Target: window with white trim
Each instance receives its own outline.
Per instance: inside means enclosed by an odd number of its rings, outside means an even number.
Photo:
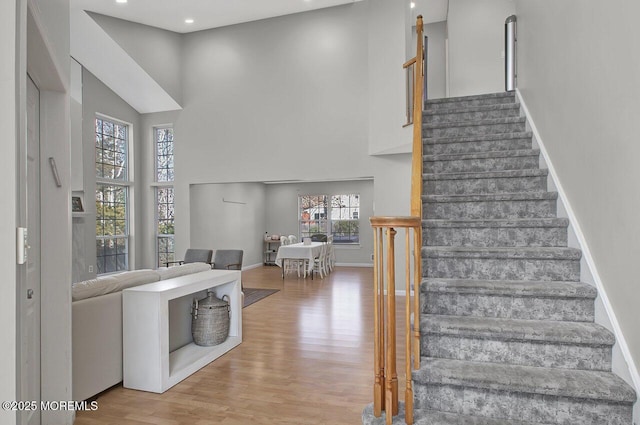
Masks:
[[[129,195],[131,183],[129,179],[129,125],[109,119],[97,117],[95,121],[95,134],[96,192],[96,251],[97,259],[96,268],[98,274],[129,270]]]
[[[156,241],[157,265],[162,266],[168,262],[175,261],[174,234],[174,189],[173,185],[174,177],[174,133],[172,127],[158,127],[154,129],[155,153],[155,177],[156,185],[155,189],[156,199]]]
[[[335,244],[359,244],[359,218],[360,198],[358,194],[339,194],[337,195],[298,195],[299,239],[317,234],[332,235]]]

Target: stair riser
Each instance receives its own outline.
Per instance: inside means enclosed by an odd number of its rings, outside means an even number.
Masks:
[[[580,265],[579,260],[549,259],[503,259],[481,258],[456,258],[428,258],[423,261],[423,268],[426,272],[425,276],[434,278],[510,280],[564,281],[578,281],[580,276]]]
[[[517,150],[530,149],[532,146],[531,138],[526,139],[509,139],[467,142],[451,143],[424,143],[424,154],[430,155],[468,153],[491,152],[509,150]]]
[[[567,229],[558,227],[532,227],[528,228],[516,227],[508,228],[426,228],[424,233],[427,246],[450,246],[505,247],[531,246],[546,247],[567,247]]]
[[[427,180],[424,185],[424,194],[447,195],[482,194],[499,193],[511,193],[533,191],[542,191],[546,189],[546,176],[537,176],[535,177],[490,178],[486,179],[467,179],[445,180]]]
[[[447,113],[429,114],[425,116],[423,122],[431,124],[482,120],[489,119],[515,117],[519,116],[519,108],[510,108],[508,109],[504,109],[484,111],[468,112]]]
[[[516,123],[475,125],[438,128],[423,128],[423,137],[431,138],[440,137],[460,137],[507,133],[521,132],[525,131],[525,124],[520,122]]]
[[[423,218],[436,219],[491,219],[514,218],[551,218],[556,216],[556,200],[523,200],[521,201],[494,201],[472,202],[428,202],[424,203],[424,209]]]
[[[557,343],[537,343],[525,341],[504,341],[492,339],[482,339],[456,336],[452,335],[427,334],[423,332],[421,338],[421,355],[436,358],[442,358],[483,362],[501,363],[537,367],[549,367],[571,369],[610,371],[611,359],[611,346],[592,347],[583,345],[565,345]]]
[[[589,322],[594,322],[594,303],[592,299],[574,298],[517,297],[517,296],[429,292],[425,298],[424,293],[421,299],[425,299],[422,308],[422,312],[430,314],[514,319]]]
[[[533,155],[531,156],[505,157],[497,158],[468,159],[464,160],[423,161],[424,172],[429,173],[444,173],[467,172],[477,172],[496,171],[513,170],[538,169],[539,165],[539,155]]]
[[[427,386],[418,383],[415,387],[414,405],[416,409],[432,409],[455,413],[549,424],[568,425],[582,424],[587,425],[628,425],[632,423],[632,406],[627,404],[618,404],[589,400],[536,394],[518,393],[477,388],[443,385],[431,385]]]
[[[428,103],[426,107],[427,112],[434,110],[444,110],[468,108],[472,107],[490,105],[514,103],[516,98],[509,96],[505,97],[501,97],[482,99],[466,100],[450,102],[440,103]]]

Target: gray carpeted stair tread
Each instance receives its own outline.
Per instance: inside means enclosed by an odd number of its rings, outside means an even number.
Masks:
[[[492,418],[474,416],[423,409],[417,409],[414,413],[415,425],[541,425],[540,423],[536,423]]]
[[[499,201],[539,200],[556,200],[558,196],[558,192],[521,192],[517,193],[508,193],[486,194],[460,195],[422,195],[423,202],[476,202]]]
[[[474,416],[436,411],[427,409],[414,409],[414,425],[546,425],[546,424],[508,420]],[[373,414],[373,404],[369,404],[364,408],[362,416],[362,425],[385,425],[385,412],[383,411],[380,417],[376,418]],[[393,417],[392,425],[406,425],[404,403],[400,401],[398,415]]]
[[[453,279],[435,278],[425,278],[421,284],[421,292],[425,293],[429,292],[446,293],[473,294],[505,296],[530,297],[569,298],[578,298],[595,299],[597,295],[596,288],[588,284],[581,282],[528,281],[492,280]]]
[[[420,385],[434,384],[478,388],[488,390],[514,392],[603,401],[630,405],[636,401],[635,391],[623,380],[611,372],[553,368],[548,368],[444,359],[422,358],[420,369],[413,372],[413,380]]]
[[[538,149],[527,149],[525,150],[508,150],[487,152],[475,153],[443,154],[445,155],[423,155],[423,161],[427,162],[438,161],[451,161],[468,160],[481,159],[513,157],[539,156],[540,152]]]
[[[473,100],[481,100],[495,98],[511,98],[515,103],[515,94],[512,92],[499,92],[486,94],[464,96],[433,99],[427,100],[426,105],[427,106],[435,104],[451,103],[468,101]]]
[[[508,170],[500,171],[478,172],[433,173],[427,173],[423,174],[423,179],[428,180],[451,180],[484,179],[507,178],[534,177],[546,177],[548,174],[548,169],[526,169],[522,170]]]
[[[440,246],[423,246],[421,250],[422,258],[477,258],[504,259],[531,259],[554,260],[578,260],[582,257],[581,250],[573,248],[557,247],[509,247],[505,248],[499,247],[462,247]]]
[[[507,139],[532,139],[532,132],[510,132],[506,133],[479,135],[450,137],[427,137],[423,138],[423,144],[440,144],[473,142],[502,140]]]
[[[425,123],[422,127],[427,130],[435,129],[462,127],[470,127],[491,125],[510,124],[523,124],[527,121],[525,117],[507,117],[505,118],[493,118],[478,120],[435,123]]]
[[[462,316],[450,316],[427,314],[422,314],[420,322],[421,333],[429,340],[429,334],[433,334],[506,341],[528,341],[540,343],[555,343],[571,345],[604,346],[611,346],[616,342],[613,334],[605,328],[597,324],[585,322],[551,321],[493,318]]]
[[[519,110],[521,105],[514,103],[503,103],[501,104],[478,105],[474,106],[464,106],[456,108],[442,109],[427,111],[423,112],[423,116],[428,120],[429,116],[436,115],[444,115],[466,113],[478,112],[499,111],[506,111]]]
[[[422,228],[518,228],[557,227],[561,228],[569,226],[569,220],[565,218],[525,218],[523,219],[478,219],[464,220],[458,219],[454,220],[440,219],[427,219],[422,221]]]

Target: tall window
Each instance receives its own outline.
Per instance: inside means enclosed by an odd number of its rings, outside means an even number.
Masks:
[[[327,234],[327,195],[301,195],[298,197],[299,211],[299,226],[300,240],[305,237],[309,237],[314,234]]]
[[[96,160],[96,223],[97,273],[101,274],[125,270],[129,269],[129,187],[131,183],[129,179],[129,159],[128,126],[108,119],[96,118],[96,142],[95,146]]]
[[[167,262],[174,261],[175,256],[174,241],[174,189],[172,184],[174,180],[174,143],[173,128],[169,127],[154,128],[155,150],[156,156],[155,177],[156,185],[155,189],[156,195],[156,249],[158,266],[162,266]]]
[[[323,195],[302,195],[298,196],[299,214],[299,235],[301,239],[316,234],[333,235],[335,244],[359,244],[359,216],[360,200],[358,194],[340,194],[331,196]]]
[[[334,243],[359,243],[359,212],[360,204],[359,195],[354,194],[331,195],[331,207],[330,211],[331,225],[331,232],[334,237]]]

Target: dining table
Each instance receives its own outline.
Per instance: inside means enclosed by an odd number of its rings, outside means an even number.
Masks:
[[[320,254],[324,242],[312,242],[308,245],[303,242],[293,244],[280,246],[276,255],[275,264],[282,268],[282,276],[284,280],[285,273],[284,260],[306,260],[307,270],[311,275],[312,280],[313,278],[314,261]]]

